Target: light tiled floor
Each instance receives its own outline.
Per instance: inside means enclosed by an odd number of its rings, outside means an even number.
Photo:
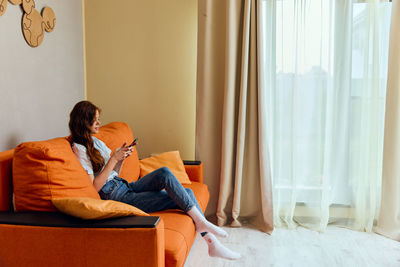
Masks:
[[[373,233],[367,233],[354,231],[343,228],[333,227],[329,227],[323,234],[300,227],[294,230],[280,229],[275,229],[272,235],[268,235],[257,230],[249,228],[228,228],[223,228],[229,233],[229,237],[224,239],[218,239],[228,247],[242,254],[242,258],[236,261],[231,261],[215,258],[208,257],[207,245],[199,235],[197,237],[186,262],[185,267],[189,267],[210,266],[214,267],[225,266],[234,266],[257,267],[272,266],[277,267],[284,266],[331,267],[329,266],[362,267],[372,266],[387,267],[400,267],[400,242],[395,241]]]

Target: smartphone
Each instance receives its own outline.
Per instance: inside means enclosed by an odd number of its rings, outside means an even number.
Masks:
[[[135,138],[132,143],[127,147],[130,147],[135,146],[137,144],[138,138]]]

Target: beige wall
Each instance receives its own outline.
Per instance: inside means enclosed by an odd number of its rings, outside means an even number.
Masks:
[[[4,15],[0,16],[0,151],[12,148],[23,141],[41,140],[68,135],[68,119],[69,113],[75,103],[84,98],[84,78],[82,24],[82,4],[81,0],[56,1],[46,0],[44,1],[36,1],[36,8],[39,12],[45,5],[49,5],[55,12],[57,21],[55,29],[52,33],[46,33],[42,44],[36,48],[32,48],[25,42],[21,29],[22,12],[19,6],[9,4]]]
[[[183,159],[194,160],[195,138],[195,98],[197,42],[197,0],[148,0],[144,1],[132,0],[116,0],[111,2],[103,0],[85,0],[85,26],[87,98],[102,109],[101,119],[103,124],[113,121],[123,121],[128,123],[139,140],[138,150],[141,158],[146,157],[151,154],[173,150],[179,150]]]

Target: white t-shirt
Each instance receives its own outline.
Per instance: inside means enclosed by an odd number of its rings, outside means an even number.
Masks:
[[[93,167],[90,160],[89,156],[88,156],[86,147],[80,144],[74,143],[73,142],[72,148],[74,153],[75,153],[86,172],[90,175],[94,175],[95,178],[102,171],[109,160],[110,159],[111,151],[106,145],[105,143],[97,138],[92,136],[93,142],[94,142],[94,146],[100,153],[104,160],[104,164],[102,169],[99,172],[95,173],[93,171]],[[107,180],[107,181],[112,179],[116,176],[118,176],[118,173],[114,170],[112,170]]]

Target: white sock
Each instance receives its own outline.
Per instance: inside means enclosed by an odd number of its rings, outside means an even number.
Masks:
[[[219,241],[213,234],[209,233],[203,237],[205,240],[208,246],[208,250],[209,256],[214,257],[218,257],[231,260],[235,260],[240,258],[241,256],[239,253],[232,251],[219,242]]]
[[[218,236],[223,237],[227,237],[228,233],[220,227],[217,226],[209,222],[201,213],[197,208],[196,206],[193,206],[187,213],[193,220],[195,224],[196,228],[196,232],[200,233],[207,232],[212,233]]]

